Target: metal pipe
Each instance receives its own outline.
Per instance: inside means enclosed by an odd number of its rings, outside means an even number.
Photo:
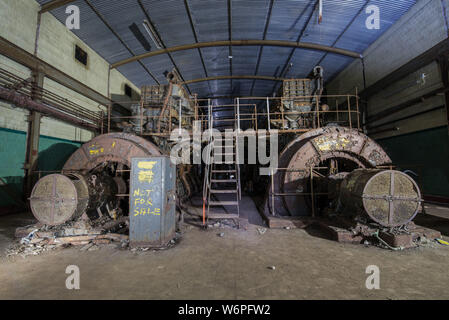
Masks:
[[[268,128],[269,132],[271,130],[271,126],[270,121],[271,123],[270,116],[270,106],[268,97],[266,98],[267,108],[268,124]]]
[[[94,124],[88,123],[82,120],[64,113],[58,110],[44,104],[34,101],[29,97],[18,94],[13,90],[4,89],[0,87],[0,98],[10,102],[14,104],[18,107],[20,107],[42,113],[55,118],[79,127],[81,127],[90,131],[94,131],[98,130],[98,126]]]

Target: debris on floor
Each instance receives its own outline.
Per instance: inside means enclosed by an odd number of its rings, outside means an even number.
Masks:
[[[46,251],[54,250],[54,249],[62,247],[62,245],[52,245],[44,246],[37,244],[19,244],[21,243],[13,245],[11,247],[6,250],[6,257],[16,256],[20,255],[22,258],[26,258],[27,256],[34,255],[38,255]]]
[[[166,245],[158,247],[134,247],[129,250],[132,252],[138,254],[146,252],[154,252],[166,250],[175,246],[180,242],[182,238],[182,234],[180,232],[176,232],[175,234],[175,238],[169,241]]]
[[[80,246],[82,251],[91,251],[98,250],[100,245],[108,245],[112,243],[118,243],[118,248],[126,248],[129,244],[128,230],[129,222],[127,217],[123,217],[117,220],[107,219],[93,223],[88,220],[81,219],[77,221],[73,221],[57,226],[50,226],[39,223],[32,225],[17,228],[14,235],[21,240],[10,247],[7,251],[7,257],[18,255],[25,257],[31,255],[38,255],[45,251],[72,246]]]
[[[223,219],[219,221],[221,222],[217,222],[208,225],[208,228],[224,228],[239,229],[239,225],[234,220],[230,219]]]

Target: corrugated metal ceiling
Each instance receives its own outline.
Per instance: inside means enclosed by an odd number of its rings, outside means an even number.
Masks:
[[[253,39],[264,39],[264,28],[268,25],[265,39],[309,42],[362,52],[379,37],[415,4],[417,0],[324,0],[324,14],[322,23],[318,24],[316,0],[122,0],[89,0],[92,6],[99,12],[132,52],[127,49],[84,0],[77,0],[72,3],[81,9],[81,29],[73,32],[111,64],[146,51],[129,28],[134,22],[154,50],[158,50],[142,25],[144,19],[150,18],[166,47],[205,41],[229,40],[232,34],[232,40]],[[230,75],[229,47],[213,47],[189,50],[151,57],[119,67],[120,71],[137,86],[156,83],[144,67],[161,83],[166,83],[163,73],[176,65],[185,80],[214,76]],[[324,67],[326,80],[332,78],[348,65],[354,59],[318,51],[280,47],[264,47],[261,54],[257,74],[269,76],[306,77],[318,62]],[[271,81],[259,80],[237,80],[233,79],[194,83],[188,86],[192,93],[197,93],[201,97],[237,94],[243,96],[252,94],[261,96],[270,95],[279,86]],[[232,47],[232,75],[255,75],[261,47]],[[365,26],[366,15],[365,8],[371,4],[379,6],[381,17],[381,29],[369,31]],[[64,6],[50,12],[62,23],[67,19]],[[36,0],[42,5],[50,0]],[[230,3],[231,19],[228,14]],[[289,61],[292,65],[287,67]]]

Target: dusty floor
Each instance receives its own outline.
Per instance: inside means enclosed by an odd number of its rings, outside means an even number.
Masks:
[[[11,242],[15,226],[27,224],[32,218],[25,215],[0,217],[0,299],[214,299],[449,299],[449,247],[437,245],[400,252],[394,252],[374,247],[365,247],[361,245],[344,245],[316,236],[309,230],[268,230],[261,235],[254,224],[247,231],[228,228],[203,230],[187,224],[181,243],[173,248],[164,251],[135,253],[106,246],[97,251],[85,252],[72,248],[48,252],[39,256],[4,258],[4,250]],[[65,286],[66,277],[65,270],[68,265],[78,265],[81,275],[81,290],[68,290]],[[364,285],[368,275],[364,272],[368,265],[377,265],[380,269],[380,290],[367,290]],[[449,219],[449,208],[431,206],[427,212]],[[441,220],[437,223],[442,227],[447,240],[449,220]],[[224,237],[217,236],[223,232]]]

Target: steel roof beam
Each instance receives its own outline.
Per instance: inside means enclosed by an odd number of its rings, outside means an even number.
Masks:
[[[228,0],[227,3],[228,24],[228,40],[232,42],[232,0]],[[233,66],[232,62],[233,56],[232,49],[232,45],[230,45],[229,48],[229,53],[228,57],[229,63],[229,71],[231,76],[233,75]],[[232,93],[233,91],[233,82],[231,77],[230,81],[230,89]]]
[[[124,41],[121,37],[112,27],[105,18],[93,5],[89,0],[85,0],[86,4],[92,9],[97,16],[122,44],[132,56],[135,56],[135,54],[132,50]],[[142,67],[151,77],[158,85],[160,85],[159,81],[157,79],[144,64],[140,61],[137,62],[142,66]]]
[[[202,78],[195,79],[184,81],[183,84],[188,84],[202,82],[207,81],[237,79],[252,79],[257,80],[278,81],[282,81],[287,79],[268,76],[248,75],[231,75],[229,76],[218,76]]]
[[[137,0],[138,3],[141,9],[146,17],[148,22],[153,28],[157,34],[164,49],[155,52],[157,52],[162,51],[167,49],[164,42],[162,38],[155,27],[148,13],[141,0]],[[182,82],[184,79],[172,56],[168,50],[167,52],[166,52],[174,67],[178,74],[181,78]],[[190,88],[186,85],[187,91],[191,94]],[[114,66],[111,67],[114,68]]]
[[[332,47],[336,45],[337,43],[350,27],[355,21],[359,15],[363,12],[364,8],[367,6],[370,1],[371,0],[367,0],[365,3],[352,19],[350,22],[340,34],[333,43],[332,46]],[[325,53],[322,58],[321,58],[317,64],[318,65],[320,65],[324,60],[327,57],[328,53]],[[313,68],[309,74],[309,75],[313,73]]]
[[[319,4],[319,0],[317,0],[306,22],[297,38],[297,40],[298,44],[301,40],[313,16],[315,11],[317,8]],[[293,48],[291,51],[283,68],[281,71],[280,76],[284,76],[287,72],[287,68],[297,48]],[[277,84],[275,83],[272,90],[273,92],[277,92],[276,91]],[[308,5],[301,15],[310,7]]]
[[[191,26],[195,41],[195,43],[199,43],[197,33],[194,25],[193,20],[191,13],[190,8],[188,4],[187,0],[184,0],[184,3],[189,20]],[[203,68],[205,75],[206,79],[208,76],[208,74],[204,59],[200,48],[197,48]],[[210,95],[212,95],[212,91],[209,83],[208,82],[209,91]]]
[[[77,1],[75,0],[54,0],[43,4],[42,6],[41,4],[41,11],[40,9],[39,13],[44,13],[58,8],[68,4]]]
[[[231,46],[272,46],[287,47],[307,49],[311,50],[324,51],[342,55],[358,59],[363,58],[363,54],[352,51],[318,44],[305,42],[299,42],[279,40],[223,40],[219,41],[202,42],[171,47],[138,55],[134,57],[122,60],[112,64],[110,68],[114,68],[143,59],[155,56],[174,52],[208,47]]]
[[[44,72],[45,76],[70,89],[104,106],[108,106],[111,101],[109,98],[91,88],[82,82],[77,80],[46,62],[42,60],[0,36],[0,55],[3,55],[25,66],[34,71],[39,71]]]
[[[272,10],[274,3],[275,0],[270,0],[270,2],[267,15],[265,26],[263,34],[263,40],[267,39],[266,38],[267,33],[271,18]],[[258,57],[257,61],[254,75],[257,75],[259,70],[260,63],[263,51],[264,46],[261,46],[258,53]],[[254,80],[251,87],[250,94],[252,97],[256,80]]]

